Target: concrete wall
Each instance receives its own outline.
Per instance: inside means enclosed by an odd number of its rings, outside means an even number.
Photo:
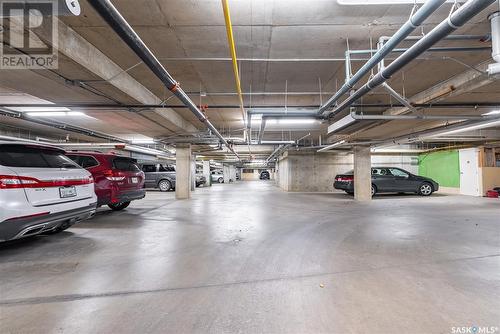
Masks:
[[[344,173],[353,169],[353,155],[344,153],[329,153],[301,152],[286,152],[278,161],[276,176],[276,184],[285,191],[298,192],[332,192],[334,179],[337,174]],[[402,168],[416,174],[418,173],[418,157],[414,156],[397,154],[389,155],[382,155],[372,155],[372,166],[390,166]]]
[[[480,172],[480,176],[482,181],[481,183],[482,187],[481,194],[486,195],[487,190],[491,190],[496,187],[500,187],[500,167],[481,167],[483,168],[479,168]]]
[[[260,174],[263,170],[267,170],[270,174],[270,176],[271,180],[275,179],[275,173],[270,169],[253,169],[253,173],[243,173],[243,170],[246,170],[244,169],[242,169],[241,175],[241,179],[244,181],[251,181],[260,180]]]
[[[241,173],[241,179],[245,181],[259,180],[260,172],[258,169],[254,169],[253,172],[254,173]]]
[[[414,155],[401,154],[397,155],[376,155],[372,152],[372,166],[383,167],[398,167],[408,171],[409,172],[418,175],[419,171],[418,160],[418,156]]]
[[[328,192],[332,191],[334,178],[337,174],[345,172],[353,168],[353,158],[351,154],[345,155],[336,154],[289,152],[283,156],[279,163],[279,185],[284,191],[303,192]]]
[[[290,171],[290,165],[288,159],[288,152],[285,152],[285,153],[280,159],[278,163],[278,169],[277,173],[278,177],[276,179],[278,186],[284,190],[285,191],[290,191],[290,183],[289,179]]]

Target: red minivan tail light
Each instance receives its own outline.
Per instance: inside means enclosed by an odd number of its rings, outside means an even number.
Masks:
[[[105,177],[105,178],[111,181],[123,181],[125,178],[125,176],[121,175],[122,174],[118,171],[112,170],[107,170],[103,173]]]
[[[354,177],[352,176],[340,176],[342,177],[338,177],[337,176],[336,181],[341,182],[350,182],[354,181]]]
[[[43,188],[71,186],[83,185],[90,184],[94,183],[92,176],[86,178],[78,179],[72,179],[50,180],[39,180],[35,178],[31,177],[20,176],[14,175],[0,175],[0,189],[13,189],[36,188]]]

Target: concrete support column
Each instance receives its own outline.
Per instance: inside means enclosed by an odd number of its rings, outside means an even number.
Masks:
[[[369,201],[372,199],[371,190],[371,148],[368,146],[355,146],[354,151],[354,185],[355,199],[359,201]]]
[[[191,196],[192,172],[192,163],[191,144],[177,144],[176,147],[176,199],[189,199]]]
[[[196,158],[197,157],[193,156],[191,158],[191,191],[195,191],[196,189]]]
[[[229,171],[230,179],[232,182],[236,182],[236,166],[232,165],[229,166]]]
[[[230,165],[223,164],[223,172],[224,182],[225,184],[229,184],[230,176]]]
[[[206,181],[205,186],[211,186],[212,184],[210,168],[210,161],[203,161],[203,176],[205,177]]]

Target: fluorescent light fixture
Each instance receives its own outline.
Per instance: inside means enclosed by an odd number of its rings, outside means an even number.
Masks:
[[[496,115],[500,115],[500,108],[499,110],[495,110],[484,114],[481,115],[483,116],[487,116]]]
[[[53,111],[45,111],[41,112],[27,112],[27,115],[33,117],[63,117],[67,116],[74,117],[78,117],[87,116],[83,113],[81,112],[67,111],[69,112]]]
[[[64,107],[51,107],[49,103],[46,107],[21,107],[9,108],[9,109],[20,112],[65,112],[72,111],[68,108]]]
[[[146,139],[133,139],[131,140],[132,144],[154,144],[155,142],[153,138],[148,138]]]
[[[345,140],[341,140],[341,141],[334,143],[323,148],[317,151],[318,152],[324,152],[336,147],[339,146],[340,146],[347,142]]]
[[[250,110],[253,116],[254,115],[258,115],[267,114],[271,113],[278,114],[282,113],[283,114],[304,113],[311,112],[312,114],[317,113],[318,109],[306,108],[281,108],[275,107],[277,108],[253,108]]]
[[[328,127],[328,134],[330,134],[340,130],[352,124],[357,121],[349,114],[348,115],[336,122],[332,124]]]
[[[266,119],[266,124],[271,125],[302,125],[318,123],[316,119],[268,119],[267,121]]]
[[[338,4],[343,5],[392,5],[411,4],[418,3],[416,4],[421,4],[425,2],[427,0],[337,0]],[[454,0],[448,0],[445,2],[450,3],[454,3]],[[457,2],[462,3],[466,1],[467,0],[460,0]]]
[[[456,129],[437,133],[429,136],[425,136],[424,138],[431,138],[435,137],[448,135],[458,133],[481,129],[488,128],[498,125],[500,125],[500,119],[496,119],[489,122],[484,122],[480,124],[468,126],[461,128]]]

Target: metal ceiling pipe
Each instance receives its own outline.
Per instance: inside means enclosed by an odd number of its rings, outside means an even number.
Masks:
[[[394,144],[401,144],[421,141],[428,138],[434,137],[438,137],[442,135],[448,135],[452,133],[456,133],[476,130],[479,129],[490,126],[498,126],[500,123],[500,117],[494,117],[478,121],[468,121],[450,124],[416,132],[385,140],[380,142],[379,145]]]
[[[230,15],[228,0],[222,0],[222,4],[225,21],[227,36],[231,57],[236,89],[239,101],[242,114],[243,120],[246,121],[246,115],[244,107],[243,97],[242,92],[240,76],[237,61],[236,48],[234,40],[233,30]]]
[[[490,47],[485,46],[483,47],[438,47],[430,48],[425,51],[429,52],[478,52],[483,51],[490,50]],[[375,49],[367,49],[365,50],[354,50],[346,51],[350,54],[370,54],[378,51]],[[397,53],[402,53],[406,52],[409,48],[396,48],[390,52]]]
[[[274,151],[271,154],[266,160],[266,163],[268,163],[273,159],[284,151],[294,143],[289,143],[287,144],[281,145]]]
[[[25,121],[57,129],[75,133],[82,134],[86,136],[113,141],[118,141],[124,143],[129,142],[127,141],[113,136],[89,129],[75,126],[63,123],[55,122],[52,120],[48,120],[36,119],[33,117],[26,117],[23,113],[4,110],[0,108],[0,116],[4,116],[11,117]]]
[[[263,117],[261,121],[260,130],[259,129],[258,140],[258,144],[261,144],[263,137],[266,125],[267,119],[266,117]]]
[[[488,33],[484,35],[451,35],[446,37],[445,40],[468,40],[485,41],[489,41],[491,37]],[[424,37],[419,35],[420,36],[409,36],[404,39],[406,41],[414,41],[419,40]],[[379,42],[384,43],[392,37],[386,36],[382,36],[379,38]]]
[[[489,16],[491,27],[492,49],[492,58],[497,63],[489,65],[488,72],[490,75],[494,75],[500,73],[500,11],[497,11]]]
[[[416,108],[412,106],[410,102],[405,98],[402,96],[397,92],[389,85],[387,83],[383,83],[382,86],[388,93],[403,105],[409,109],[410,110],[414,112],[416,111]]]
[[[454,12],[448,17],[400,56],[389,65],[379,72],[373,78],[345,100],[329,114],[334,115],[345,109],[366,94],[389,79],[397,72],[432,46],[463,25],[477,14],[498,0],[470,0]]]
[[[486,120],[488,117],[473,115],[371,115],[359,114],[353,111],[350,114],[351,117],[356,120]]]
[[[358,82],[399,44],[403,40],[407,37],[433,13],[442,5],[447,1],[445,0],[427,0],[408,20],[384,45],[368,62],[364,64],[362,68],[343,85],[336,94],[327,101],[324,105],[320,107],[319,114],[322,114],[326,111],[343,95],[350,91],[354,86]]]
[[[88,109],[117,112],[130,112],[149,111],[146,109],[179,108],[189,108],[184,105],[173,105],[151,104],[142,105],[140,104],[120,104],[78,103],[35,104],[15,104],[5,103],[0,105],[0,108],[17,108],[29,107],[46,108],[48,112],[53,108]],[[451,103],[423,103],[411,104],[417,108],[496,108],[500,107],[500,102],[473,102]],[[351,107],[362,108],[381,108],[404,107],[404,105],[396,103],[354,103]],[[317,105],[294,105],[293,108],[306,108],[316,111],[311,111],[311,116],[317,116]],[[209,105],[210,109],[238,109],[239,105]],[[277,105],[273,106],[269,105],[263,105],[258,108],[267,108],[274,112],[278,109],[284,107]],[[13,113],[20,114],[20,112],[9,110],[8,112]],[[261,112],[256,112],[252,114],[264,114]],[[250,106],[245,106],[245,108],[250,108]],[[288,113],[290,116],[290,108]],[[6,109],[1,109],[6,112]]]
[[[110,0],[87,0],[91,5],[121,38],[136,54],[178,99],[183,102],[196,117],[209,128],[212,133],[217,136],[220,140],[233,154],[239,158],[239,156],[219,132],[212,124],[203,113],[188,96],[174,79],[128,23],[125,19],[111,2]]]

